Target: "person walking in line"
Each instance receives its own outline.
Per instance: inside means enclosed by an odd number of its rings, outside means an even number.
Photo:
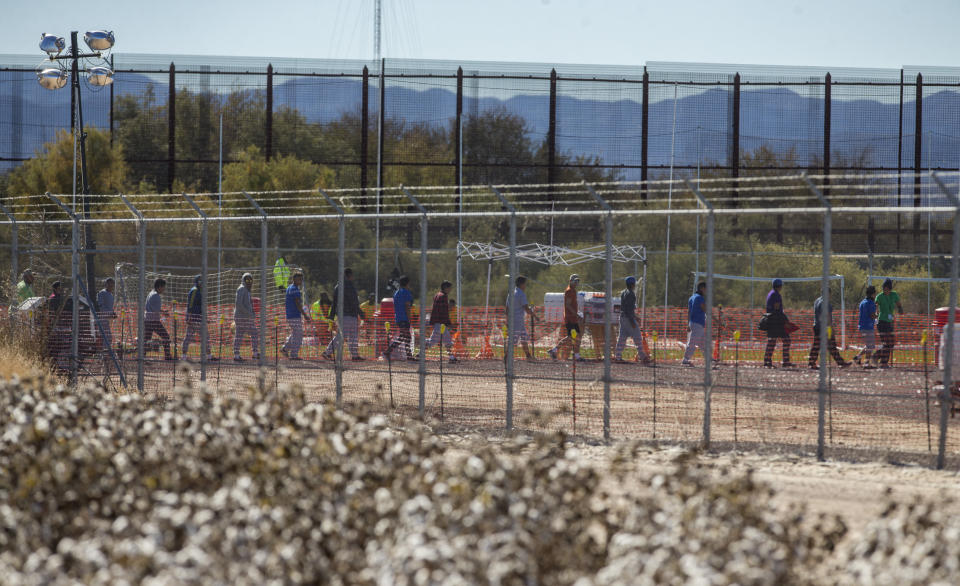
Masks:
[[[821,312],[823,305],[823,296],[816,298],[813,308],[814,312],[813,341],[808,359],[808,365],[810,369],[818,369],[817,361],[820,354],[820,330],[822,326],[821,317]],[[841,368],[849,367],[852,363],[844,360],[837,347],[835,336],[832,326],[832,304],[828,300],[827,305],[827,311],[828,315],[826,327],[828,328],[828,350],[830,354]],[[828,290],[828,298],[829,300],[829,288]]]
[[[625,348],[628,339],[632,338],[636,347],[638,358],[644,365],[652,365],[651,358],[644,353],[639,324],[635,314],[636,310],[636,296],[635,292],[636,278],[628,275],[625,279],[626,288],[621,293],[621,308],[619,320],[619,333],[615,351],[615,363],[627,363],[622,357],[622,353]]]
[[[365,319],[367,316],[372,317],[375,311],[376,311],[375,294],[369,293],[365,301],[359,304],[359,308]]]
[[[360,321],[359,328],[364,343],[372,344],[375,337],[376,324],[374,323],[373,318],[377,308],[375,301],[376,297],[374,293],[369,293],[364,301],[359,304],[359,309]]]
[[[706,282],[699,282],[694,293],[688,300],[688,337],[681,366],[693,367],[692,359],[698,347],[705,358],[709,349],[705,347],[705,321],[707,307],[705,298]]]
[[[153,334],[157,334],[160,339],[163,348],[165,360],[173,360],[170,348],[170,337],[161,320],[162,316],[167,314],[162,307],[162,295],[165,289],[166,283],[165,279],[161,278],[157,278],[154,282],[152,291],[148,295],[144,307],[144,340],[140,341],[146,349],[146,344],[151,340]]]
[[[273,271],[274,281],[277,289],[284,292],[288,289],[291,271],[286,262],[285,256],[282,255],[276,260]],[[301,292],[301,301],[302,299],[302,290]]]
[[[291,360],[301,361],[299,354],[303,337],[303,324],[302,319],[311,320],[303,304],[302,288],[303,284],[303,273],[298,271],[293,274],[293,282],[287,287],[285,297],[285,314],[290,333],[281,347],[281,352]]]
[[[582,314],[579,310],[577,289],[580,279],[579,274],[570,274],[568,285],[564,292],[564,328],[566,333],[548,353],[553,360],[557,360],[559,352],[569,346],[573,347],[574,361],[585,361],[580,357],[581,327]],[[577,336],[572,336],[575,331]]]
[[[194,279],[194,286],[189,290],[187,298],[186,317],[185,321],[186,325],[186,329],[181,346],[183,360],[187,359],[189,347],[194,339],[200,340],[202,336],[203,314],[202,285],[202,275],[196,275]],[[219,360],[213,356],[208,347],[207,358],[208,361],[214,361]]]
[[[882,293],[876,297],[877,313],[877,328],[882,344],[879,354],[879,368],[884,369],[889,368],[892,361],[892,355],[895,344],[893,313],[896,308],[898,313],[903,314],[903,310],[900,297],[897,292],[893,290],[893,281],[888,277],[882,284]]]
[[[242,274],[241,283],[236,292],[234,317],[235,331],[233,347],[234,362],[243,362],[240,350],[244,337],[249,335],[251,341],[252,355],[252,360],[259,360],[259,331],[255,323],[255,313],[252,301],[251,291],[253,284],[253,275],[249,272]]]
[[[877,315],[877,306],[874,300],[876,293],[876,288],[870,284],[866,290],[864,299],[860,302],[858,310],[859,315],[858,326],[860,337],[864,347],[852,360],[859,365],[862,364],[864,368],[868,369],[875,368],[875,332],[874,328]]]
[[[319,298],[311,304],[310,315],[316,324],[317,336],[321,345],[328,344],[335,326],[333,321],[328,318],[332,304],[327,292],[324,291],[320,293]]]
[[[525,291],[528,280],[525,276],[518,276],[515,280],[515,288],[512,294],[512,301],[513,305],[512,309],[514,317],[514,343],[520,342],[527,360],[533,361],[535,358],[531,352],[528,343],[529,336],[525,326],[525,319],[526,315],[530,315],[532,320],[536,323],[537,319],[528,301]],[[507,304],[507,309],[510,310],[511,299],[508,295]]]
[[[34,280],[34,275],[30,269],[25,269],[22,273],[22,277],[16,286],[17,305],[18,306],[28,299],[36,296],[36,295],[32,287]]]
[[[446,346],[449,356],[449,362],[454,363],[459,362],[454,354],[451,327],[449,292],[452,288],[452,283],[448,281],[443,281],[438,292],[434,297],[429,323],[434,327],[431,337],[426,341],[425,348],[429,349],[433,344],[440,344],[442,353],[442,347]]]
[[[104,286],[102,290],[97,293],[96,301],[99,308],[98,318],[103,329],[103,348],[106,350],[110,348],[112,344],[112,323],[117,317],[114,309],[115,305],[115,298],[114,294],[115,286],[115,281],[112,277],[104,280]]]
[[[788,320],[784,312],[783,300],[780,292],[783,286],[783,281],[778,278],[773,280],[771,289],[766,298],[766,310],[768,326],[767,333],[768,340],[765,351],[763,367],[773,368],[772,358],[778,338],[782,341],[782,365],[787,368],[796,366],[790,362],[790,334],[786,331]]]
[[[343,309],[340,323],[336,333],[324,351],[323,358],[332,359],[342,336],[348,345],[353,361],[360,361],[365,360],[360,356],[358,343],[359,321],[363,316],[359,306],[359,298],[353,280],[353,273],[351,268],[345,268],[343,281],[335,286],[329,318],[334,321],[337,317],[340,287],[343,286]]]
[[[409,283],[409,276],[403,275],[398,278],[398,286],[393,296],[394,317],[396,325],[396,334],[384,353],[384,357],[389,360],[395,348],[402,344],[408,361],[416,361],[412,348],[410,312],[413,304],[413,296],[408,287]]]

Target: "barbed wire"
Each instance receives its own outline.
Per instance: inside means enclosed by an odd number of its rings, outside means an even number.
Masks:
[[[545,184],[438,186],[259,191],[189,194],[208,219],[236,221],[261,218],[250,198],[272,219],[337,218],[337,211],[323,199],[323,193],[331,197],[353,218],[391,218],[421,215],[420,209],[414,209],[414,198],[428,214],[440,217],[451,214],[503,216],[513,213],[503,205],[495,191],[499,191],[519,215],[563,216],[573,212],[600,216],[605,213],[593,193],[615,208],[612,213],[644,215],[706,213],[695,195],[694,188],[712,205],[715,213],[822,213],[825,208],[817,196],[822,194],[837,212],[883,214],[946,213],[955,211],[949,201],[956,188],[960,192],[960,173],[950,172],[936,174],[901,173],[814,175],[797,174],[774,176],[700,179],[695,186],[691,179]],[[0,223],[57,223],[68,214],[46,194],[6,196],[3,200],[11,215],[0,215]],[[197,213],[182,194],[124,194],[124,198],[150,221],[197,219]],[[85,197],[89,208],[81,222],[128,221],[135,219],[119,195],[96,194]],[[80,216],[84,195],[57,194],[58,198],[74,206]],[[922,198],[921,206],[890,206],[893,196],[911,203],[911,199]]]

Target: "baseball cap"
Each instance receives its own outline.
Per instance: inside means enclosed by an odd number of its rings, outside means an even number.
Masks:
[[[569,280],[571,282],[576,281],[580,281],[580,278],[578,274],[575,273],[570,275]]]
[[[779,287],[783,285],[783,281],[781,279],[777,278],[773,280],[772,285],[774,288]]]
[[[628,285],[635,284],[637,279],[633,276],[629,276],[625,278],[625,283]]]
[[[888,278],[886,278],[883,282],[882,287],[884,288],[888,288],[888,287],[892,289],[893,285],[893,283],[892,279]]]

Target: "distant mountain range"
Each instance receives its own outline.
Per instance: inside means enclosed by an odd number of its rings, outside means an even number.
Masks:
[[[682,85],[676,104],[671,96],[651,102],[649,114],[649,164],[668,167],[672,159],[678,167],[729,161],[733,93],[727,88],[697,89]],[[557,103],[558,150],[576,155],[599,156],[606,164],[640,165],[641,107],[637,85],[627,90],[639,99],[604,100],[589,93],[598,86],[594,81],[579,88],[575,82],[564,81]],[[765,145],[782,154],[793,149],[801,165],[822,157],[823,99],[817,95],[806,96],[786,87],[749,88],[741,92],[740,144],[743,153]],[[29,157],[60,128],[69,128],[70,91],[53,92],[39,88],[32,73],[0,71],[0,157]],[[900,110],[895,87],[887,86],[877,90],[864,90],[864,95],[881,91],[895,99],[833,99],[831,145],[834,156],[855,159],[867,152],[867,165],[897,168]],[[275,85],[274,106],[295,108],[311,121],[325,123],[336,119],[346,112],[360,112],[361,81],[344,78],[295,78]],[[924,97],[923,166],[957,167],[960,156],[960,93],[943,90]],[[463,107],[467,114],[500,107],[525,118],[531,140],[538,143],[546,137],[549,123],[549,95],[546,87],[503,91],[484,87],[485,80],[481,80],[479,89],[467,87]],[[455,113],[456,96],[452,87],[418,89],[408,78],[389,84],[385,93],[388,117],[449,128]],[[85,124],[106,128],[109,120],[108,89],[93,91],[84,84],[83,96]],[[161,104],[166,100],[168,85],[144,74],[117,73],[116,93],[144,93],[150,85]],[[903,104],[902,167],[913,167],[915,120],[915,102],[911,99]],[[370,88],[371,123],[375,125],[378,96],[375,85]],[[0,163],[0,171],[11,167],[11,163]],[[667,95],[659,85],[658,96]]]

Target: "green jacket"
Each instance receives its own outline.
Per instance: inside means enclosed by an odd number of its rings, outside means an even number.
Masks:
[[[289,286],[289,282],[291,271],[282,258],[278,258],[275,264],[273,271],[275,285],[279,288],[285,289]]]

